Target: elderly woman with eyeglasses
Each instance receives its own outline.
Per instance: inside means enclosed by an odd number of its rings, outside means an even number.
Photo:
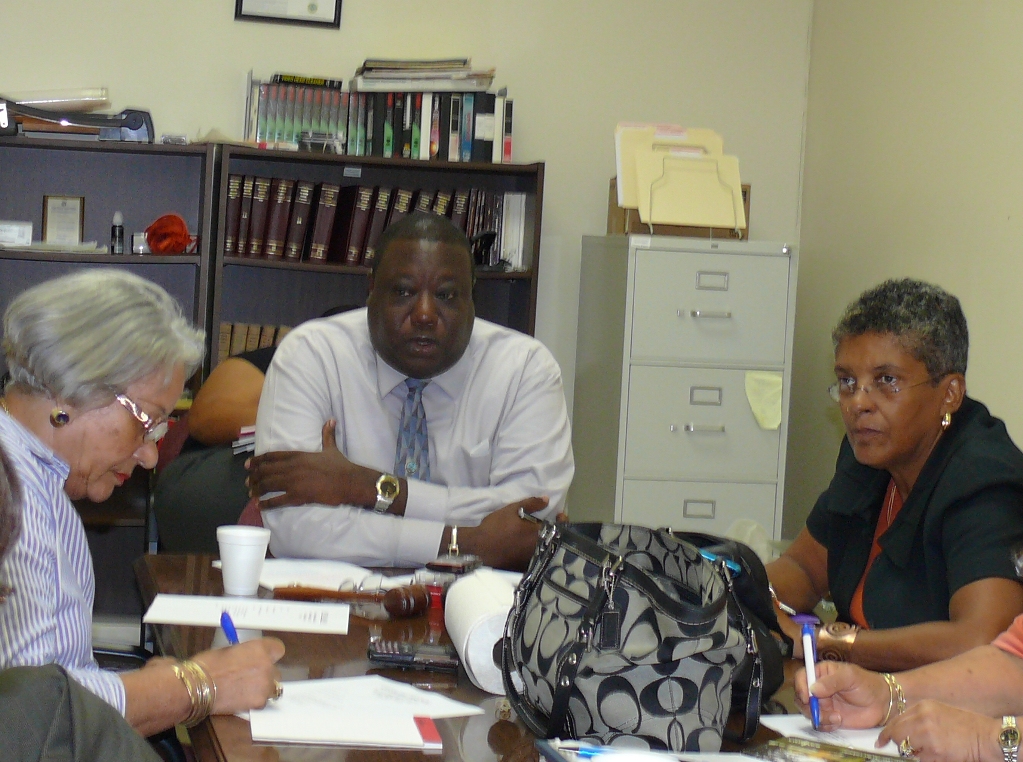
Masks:
[[[91,650],[91,620],[94,590],[93,567],[84,529],[70,499],[85,498],[101,503],[139,467],[152,468],[158,459],[157,444],[187,378],[199,364],[204,350],[203,334],[190,326],[177,303],[158,286],[121,270],[98,269],[50,280],[27,290],[11,302],[4,317],[3,347],[11,377],[0,399],[0,443],[7,452],[22,487],[22,532],[0,567],[0,585],[10,590],[0,610],[0,667],[57,663],[75,680],[119,710],[136,730],[146,736],[180,723],[193,724],[211,713],[231,713],[262,706],[279,691],[274,664],[284,653],[282,642],[263,638],[230,648],[203,652],[187,663],[155,658],[139,671],[117,674],[99,669]]]
[[[968,327],[958,299],[938,287],[915,280],[890,280],[861,294],[848,308],[833,332],[836,382],[828,391],[839,406],[846,431],[830,486],[818,499],[804,528],[784,554],[766,567],[780,607],[782,626],[794,639],[797,657],[802,654],[798,626],[781,609],[808,612],[830,592],[839,620],[818,629],[818,657],[850,661],[872,669],[906,669],[947,658],[993,640],[1023,611],[1023,587],[1016,577],[1011,550],[1023,540],[1023,455],[1010,439],[1004,425],[980,403],[966,396]]]

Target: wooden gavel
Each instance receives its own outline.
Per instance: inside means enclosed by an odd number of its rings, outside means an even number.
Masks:
[[[333,590],[298,586],[278,587],[274,589],[274,598],[279,599],[311,602],[334,601],[349,603],[381,603],[385,611],[393,618],[408,618],[422,615],[428,610],[430,601],[429,594],[424,585],[413,584],[384,591],[366,592]]]

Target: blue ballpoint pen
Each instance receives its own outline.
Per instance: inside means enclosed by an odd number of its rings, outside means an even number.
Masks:
[[[225,633],[227,640],[230,645],[235,645],[239,644],[239,640],[237,632],[232,619],[226,610],[222,612],[220,621],[221,627]]]
[[[802,622],[801,627],[801,634],[808,692],[816,681],[816,672],[815,668],[816,662],[815,633],[813,624],[809,622]],[[820,728],[820,712],[819,699],[811,693],[809,699],[812,725],[815,730]]]

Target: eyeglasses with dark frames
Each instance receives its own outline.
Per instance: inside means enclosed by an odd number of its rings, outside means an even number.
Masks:
[[[151,443],[157,443],[165,436],[169,428],[168,420],[154,418],[144,411],[133,401],[127,396],[123,394],[117,394],[115,398],[142,426],[144,430],[144,441]]]

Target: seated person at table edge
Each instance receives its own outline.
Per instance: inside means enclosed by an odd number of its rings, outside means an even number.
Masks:
[[[535,339],[476,318],[471,294],[475,278],[468,239],[446,219],[419,213],[405,218],[382,233],[369,282],[367,309],[307,323],[293,330],[281,344],[267,374],[257,418],[256,455],[250,462],[250,495],[259,496],[263,522],[272,532],[270,549],[276,556],[336,558],[366,565],[420,565],[455,547],[497,567],[524,568],[536,546],[537,524],[520,518],[519,507],[542,518],[553,517],[562,505],[574,471],[570,430],[560,371],[549,351]]]
[[[818,630],[818,656],[851,661],[873,669],[905,669],[943,659],[992,641],[1023,609],[1023,588],[1016,577],[1011,552],[1023,539],[1023,455],[1010,439],[1003,423],[978,402],[966,396],[967,323],[957,299],[936,286],[908,279],[888,281],[865,292],[848,307],[834,332],[836,384],[828,390],[839,405],[846,431],[831,484],[818,499],[804,528],[783,556],[766,567],[778,599],[799,611],[809,611],[830,591],[840,620]],[[780,613],[783,628],[794,637],[800,655],[797,625]]]

